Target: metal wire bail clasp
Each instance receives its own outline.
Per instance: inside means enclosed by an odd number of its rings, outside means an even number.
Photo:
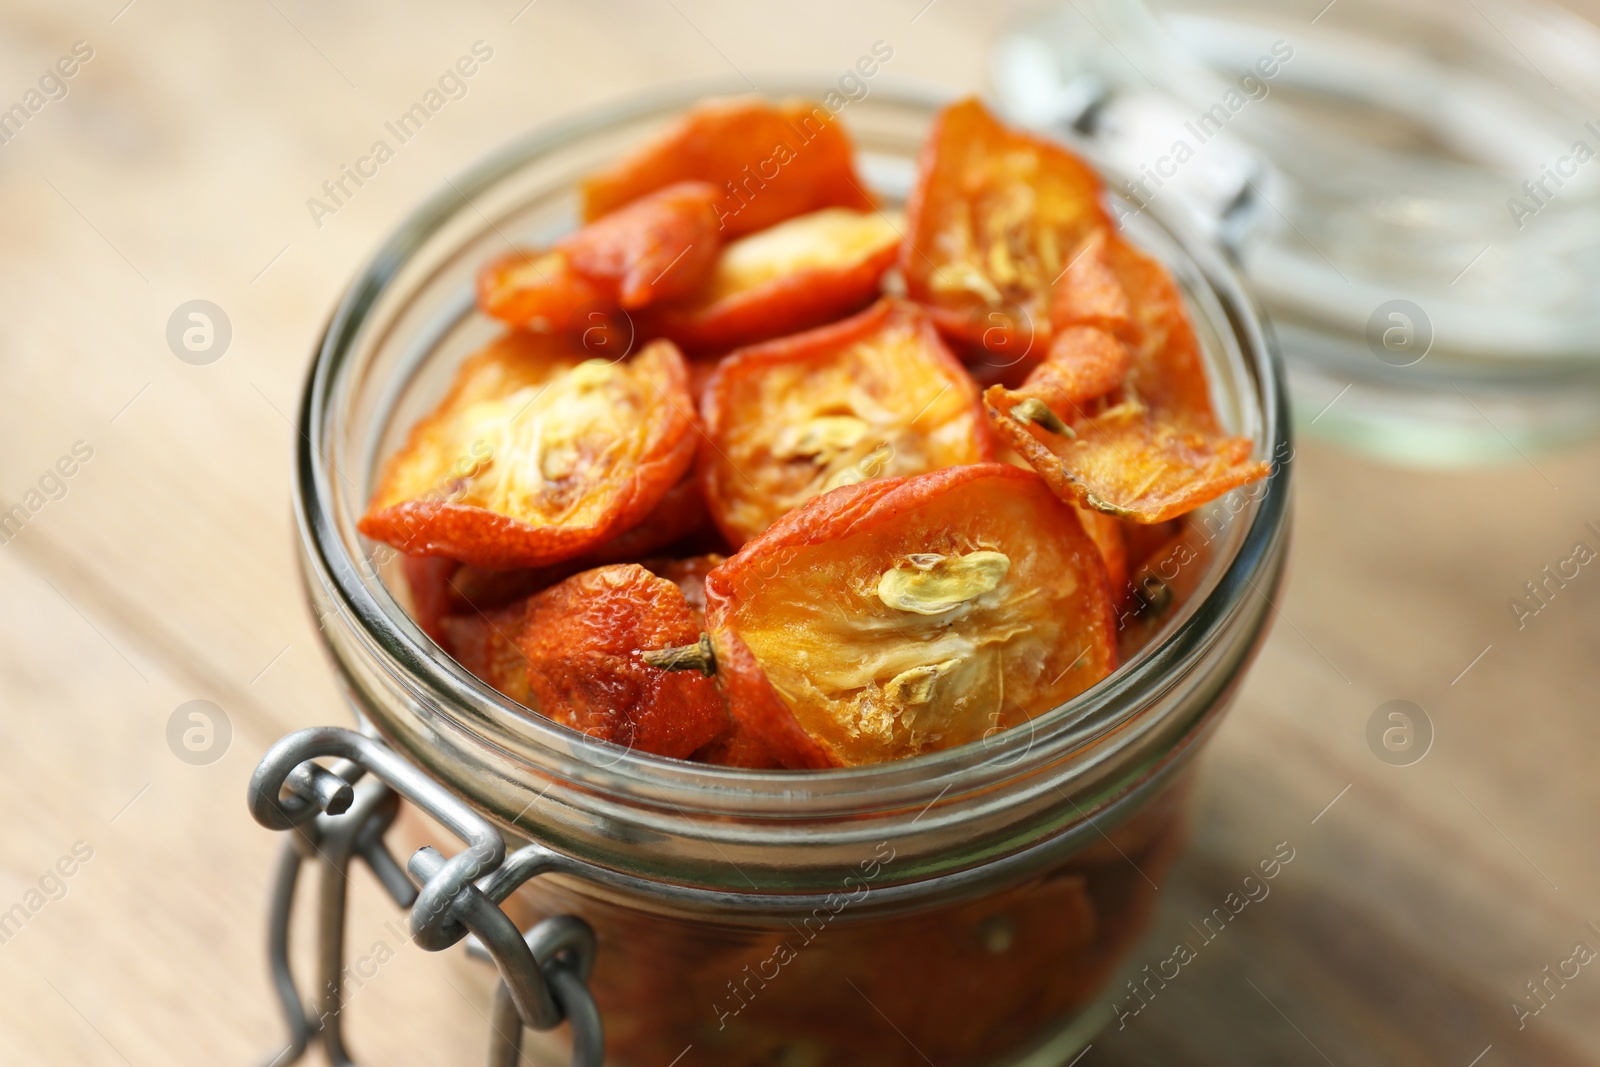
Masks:
[[[253,818],[269,829],[293,831],[277,871],[269,919],[269,953],[275,988],[288,1024],[289,1041],[267,1064],[282,1067],[302,1057],[312,1039],[319,1038],[335,1067],[354,1067],[342,1043],[343,951],[347,874],[352,859],[362,859],[399,906],[409,908],[412,939],[430,952],[445,949],[472,934],[497,967],[501,978],[495,997],[489,1055],[491,1067],[514,1065],[518,1061],[523,1026],[546,1031],[566,1020],[571,1028],[574,1067],[601,1067],[604,1031],[588,985],[595,954],[595,936],[587,924],[572,915],[546,919],[524,934],[498,906],[515,888],[544,869],[541,865],[506,861],[506,844],[496,828],[432,779],[377,740],[347,729],[323,727],[300,730],[281,739],[264,756],[249,781],[248,800]],[[308,861],[322,870],[318,894],[318,1002],[306,1006],[294,982],[288,959],[288,931],[300,869]],[[432,848],[418,849],[403,870],[382,839],[398,813],[401,797],[428,813],[468,847],[448,859]],[[313,760],[333,757],[335,762],[324,767]]]

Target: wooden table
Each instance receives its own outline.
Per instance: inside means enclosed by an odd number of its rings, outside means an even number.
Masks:
[[[260,751],[286,730],[345,717],[299,591],[289,501],[293,411],[313,340],[346,279],[400,215],[454,171],[524,126],[648,83],[695,74],[844,69],[879,39],[893,44],[892,73],[980,87],[986,46],[1012,13],[1011,5],[825,0],[786,10],[711,0],[587,4],[550,0],[441,5],[250,0],[226,6],[168,0],[31,1],[0,14],[0,106],[8,106],[81,39],[94,53],[0,151],[0,291],[7,322],[0,344],[0,511],[27,502],[27,525],[0,548],[0,914],[20,903],[27,919],[0,944],[0,1059],[8,1063],[217,1064],[249,1062],[279,1039],[261,948],[267,876],[280,841],[248,820],[243,785]],[[1600,950],[1600,654],[1600,570],[1588,568],[1520,631],[1507,602],[1600,522],[1600,446],[1497,469],[1443,474],[1387,469],[1307,440],[1300,449],[1294,570],[1274,632],[1206,761],[1192,850],[1162,888],[1159,928],[1141,952],[1154,962],[1280,841],[1296,849],[1285,874],[1125,1029],[1103,1031],[1081,1064],[1574,1064],[1600,1062],[1600,967],[1587,967],[1521,1030],[1510,1003],[1583,940]],[[405,949],[355,995],[353,1045],[373,1065],[481,1061],[489,976],[477,962]],[[467,89],[319,227],[305,204],[477,40],[494,49]],[[1369,715],[1395,697],[1427,708],[1438,737],[1424,761],[1401,769],[1375,759],[1364,738]],[[223,358],[203,367],[175,359],[163,335],[173,309],[199,297],[225,308],[233,338]],[[221,760],[194,766],[175,758],[166,737],[173,710],[197,698],[224,708],[233,736]],[[350,944],[358,956],[379,940],[392,910],[362,878]]]

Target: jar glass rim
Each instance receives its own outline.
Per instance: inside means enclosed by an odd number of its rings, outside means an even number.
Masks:
[[[1248,520],[1229,557],[1212,562],[1217,578],[1177,625],[1102,682],[1064,705],[991,739],[884,764],[814,771],[756,771],[686,762],[632,752],[581,735],[524,711],[461,668],[424,636],[383,584],[336,501],[338,474],[326,458],[338,447],[338,405],[377,308],[410,260],[446,226],[474,209],[474,199],[531,161],[587,133],[619,123],[668,116],[707,96],[748,91],[744,82],[718,78],[654,89],[533,129],[469,167],[409,214],[358,273],[339,302],[319,343],[302,399],[296,448],[296,511],[308,572],[391,674],[404,675],[439,728],[462,730],[493,746],[468,720],[515,716],[525,737],[542,773],[623,796],[648,796],[705,811],[812,814],[847,810],[873,797],[873,806],[933,802],[957,773],[978,790],[1093,746],[1106,755],[1116,748],[1117,734],[1207,651],[1247,598],[1261,595],[1280,556],[1287,523],[1289,424],[1277,353],[1264,319],[1225,254],[1176,219],[1148,209],[1144,213],[1182,254],[1184,265],[1204,281],[1219,327],[1228,330],[1243,359],[1259,458],[1277,461],[1263,491],[1240,512]],[[885,77],[871,92],[881,102],[931,111],[956,95],[947,89]],[[762,95],[823,97],[831,84],[818,78],[769,79]],[[476,716],[453,715],[452,710],[474,708]]]

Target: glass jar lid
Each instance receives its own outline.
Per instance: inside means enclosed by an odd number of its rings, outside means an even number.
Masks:
[[[1234,253],[1278,330],[1307,422],[1379,451],[1425,461],[1474,461],[1575,436],[1600,421],[1600,32],[1559,8],[1478,0],[1466,6],[1444,0],[1222,0],[1085,0],[1060,7],[1003,42],[992,66],[997,92],[1012,118],[1086,139],[1111,164],[1121,189],[1140,210],[1166,201],[1179,206]]]

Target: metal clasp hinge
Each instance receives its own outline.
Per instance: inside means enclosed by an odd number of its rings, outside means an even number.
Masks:
[[[343,1042],[341,1017],[345,1002],[344,932],[349,868],[356,858],[364,862],[398,906],[408,909],[411,938],[428,951],[440,951],[473,934],[500,973],[491,1019],[489,1067],[516,1067],[524,1027],[548,1031],[564,1021],[571,1027],[573,1067],[602,1067],[604,1030],[588,985],[595,957],[595,937],[587,922],[569,915],[545,919],[523,934],[497,904],[546,866],[534,861],[535,846],[507,858],[504,840],[494,826],[428,776],[375,739],[349,730],[322,726],[291,733],[269,749],[252,776],[247,797],[252,815],[266,828],[291,832],[274,879],[269,918],[268,949],[274,987],[287,1022],[289,1041],[266,1065],[284,1067],[302,1057],[313,1039],[320,1039],[334,1067],[354,1067]],[[297,989],[289,963],[289,928],[300,871],[307,862],[319,867],[317,965],[320,993],[309,1008]],[[403,869],[383,840],[405,798],[460,838],[467,848],[448,860],[433,848],[418,849]],[[318,758],[334,758],[330,767],[315,763]]]

